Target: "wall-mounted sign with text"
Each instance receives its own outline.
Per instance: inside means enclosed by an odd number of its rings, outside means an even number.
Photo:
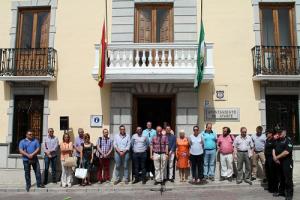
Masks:
[[[240,109],[238,108],[218,108],[208,107],[206,108],[205,109],[205,121],[209,122],[218,121],[240,121]]]

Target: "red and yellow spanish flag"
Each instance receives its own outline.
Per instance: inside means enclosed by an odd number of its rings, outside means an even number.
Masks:
[[[103,22],[102,33],[101,43],[101,47],[99,53],[99,65],[98,80],[98,84],[102,89],[104,82],[105,76],[106,58],[106,49],[107,47],[105,35],[106,35],[105,26],[105,22]]]

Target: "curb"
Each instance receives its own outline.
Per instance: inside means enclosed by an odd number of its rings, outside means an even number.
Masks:
[[[38,188],[32,187],[29,192],[44,193],[48,192],[53,193],[66,193],[89,192],[96,193],[94,192],[107,193],[117,192],[134,191],[145,191],[150,190],[155,188],[157,189],[161,188],[159,186],[155,186],[151,184],[145,186],[141,185],[124,185],[121,183],[120,185],[116,186],[110,184],[108,185],[102,185],[94,184],[90,186],[82,187],[76,185],[71,188],[63,188],[58,186],[45,188]],[[230,188],[234,189],[241,188],[250,188],[248,187],[260,188],[265,185],[258,182],[253,182],[253,185],[251,185],[244,183],[238,185],[234,182],[230,183],[225,182],[223,185],[220,181],[219,183],[215,183],[211,184],[210,183],[203,185],[179,184],[166,185],[165,187],[174,190],[180,190],[189,191],[209,189],[223,189]],[[24,186],[0,186],[0,193],[6,192],[15,193],[26,193]],[[300,179],[294,182],[294,186],[300,186]]]

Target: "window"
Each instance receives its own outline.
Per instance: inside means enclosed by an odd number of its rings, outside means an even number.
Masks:
[[[173,7],[171,4],[163,5],[158,5],[154,4],[150,5],[138,4],[137,3],[135,11],[135,43],[154,43],[173,42]]]
[[[44,48],[48,47],[49,30],[50,14],[50,10],[48,9],[37,9],[33,10],[19,10],[18,29],[17,44],[17,48]]]
[[[261,30],[262,38],[262,45],[267,46],[291,46],[295,45],[295,35],[294,10],[294,6],[289,4],[282,4],[274,5],[262,4],[261,7],[261,22],[262,26]]]

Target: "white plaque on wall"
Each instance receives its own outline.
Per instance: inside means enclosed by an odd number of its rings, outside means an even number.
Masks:
[[[90,126],[93,127],[102,127],[103,123],[103,116],[101,115],[91,115],[90,120]]]
[[[238,108],[218,108],[208,107],[206,108],[205,109],[205,121],[209,122],[216,121],[240,121],[240,109]]]

